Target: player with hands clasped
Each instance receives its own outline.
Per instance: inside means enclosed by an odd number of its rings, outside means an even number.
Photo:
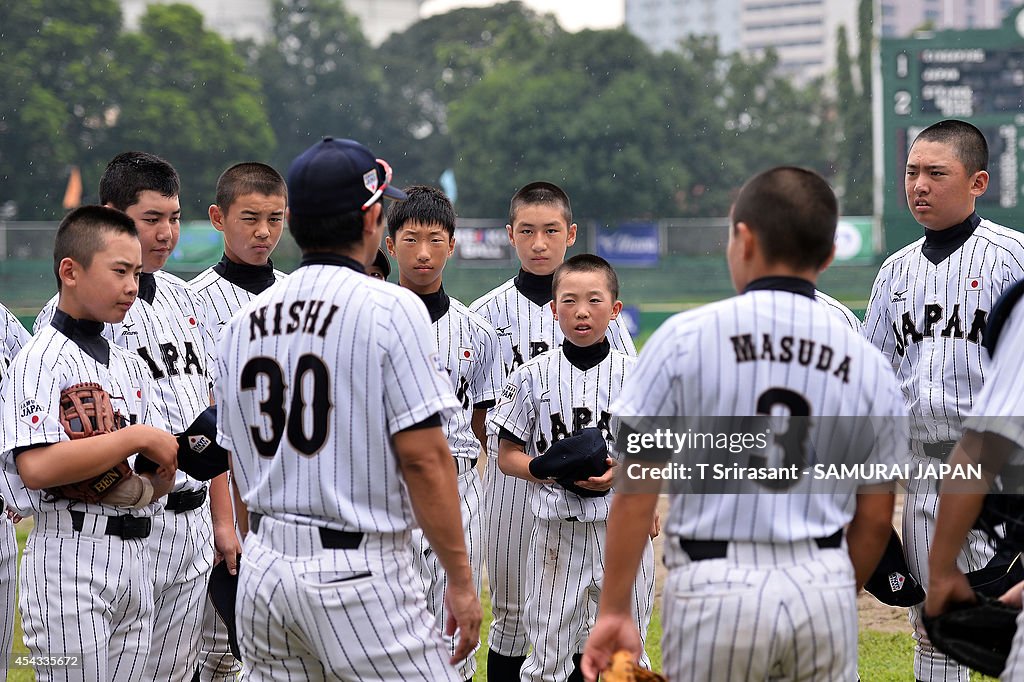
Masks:
[[[142,261],[139,237],[131,219],[115,209],[87,205],[68,214],[58,228],[53,257],[60,296],[50,323],[39,330],[15,358],[3,382],[0,448],[6,470],[12,461],[25,488],[14,506],[33,510],[35,523],[21,565],[20,601],[26,645],[33,656],[45,657],[60,653],[81,655],[80,667],[36,667],[38,680],[139,680],[148,654],[153,623],[153,591],[147,542],[154,513],[160,513],[155,498],[169,491],[175,470],[178,444],[155,405],[149,372],[141,358],[106,341],[100,333],[104,323],[120,323],[137,296]],[[138,452],[158,464],[148,499],[123,500],[119,507],[109,503],[129,481],[124,481],[107,496],[95,492],[102,486],[86,487],[87,497],[66,497],[78,483],[99,477]],[[88,399],[95,422],[85,415],[62,424],[62,391],[84,383],[97,385]],[[85,433],[105,422],[116,422],[109,432],[78,438],[68,430]],[[109,399],[109,409],[98,405]]]
[[[561,345],[530,360],[511,373],[489,424],[499,437],[498,463],[503,473],[531,482],[529,502],[536,520],[528,554],[533,559],[525,584],[527,589],[525,623],[532,650],[521,670],[521,681],[577,679],[582,647],[591,628],[604,575],[602,553],[616,461],[606,446],[610,441],[610,406],[635,365],[635,359],[611,348],[605,332],[621,310],[617,275],[604,259],[584,253],[567,260],[554,271],[552,311],[565,337]],[[653,548],[645,528],[641,576],[634,581],[628,603],[631,621],[640,633],[646,633],[652,611],[654,565]],[[640,662],[649,668],[646,657]]]
[[[652,335],[611,410],[627,429],[656,428],[660,423],[734,424],[759,414],[785,416],[787,426],[776,432],[765,450],[734,453],[709,447],[711,462],[738,466],[749,475],[722,492],[713,485],[673,496],[665,527],[665,563],[669,569],[662,608],[664,672],[672,681],[854,680],[857,674],[857,591],[876,566],[889,536],[894,497],[891,482],[869,492],[858,481],[814,483],[804,465],[811,461],[898,465],[905,449],[905,411],[896,381],[884,359],[841,318],[815,300],[814,281],[832,259],[838,214],[836,198],[826,182],[812,171],[782,166],[757,175],[744,184],[732,208],[727,257],[734,286],[740,295],[674,316]],[[661,486],[661,479],[631,487],[647,467],[663,468],[672,452],[653,451],[626,460],[629,478],[620,483],[608,519],[604,585],[596,624],[584,651],[583,674],[592,682],[620,648],[641,656],[642,644],[632,615],[630,595]],[[833,438],[839,417],[871,419],[874,440]],[[773,470],[787,487],[774,491],[763,476]],[[808,427],[807,438],[793,442],[802,424]],[[771,464],[784,455],[791,468]],[[680,485],[702,486],[699,476]],[[798,473],[788,481],[780,477],[790,469]]]
[[[510,243],[515,249],[522,268],[516,276],[475,301],[469,308],[493,326],[498,335],[506,375],[528,360],[560,345],[564,334],[554,319],[551,305],[553,273],[575,241],[577,231],[568,194],[552,182],[536,181],[523,186],[512,196],[506,229]],[[522,619],[532,558],[526,550],[529,546],[533,523],[526,481],[502,473],[496,463],[498,447],[495,435],[489,433],[487,452],[490,459],[484,474],[487,572],[493,617],[489,628],[487,673],[490,682],[511,682],[519,679],[519,672],[528,652],[529,644]],[[618,317],[608,326],[607,335],[612,348],[636,356],[635,347],[622,318]]]
[[[231,452],[234,481],[251,517],[239,574],[237,621],[239,645],[246,674],[255,682],[291,679],[345,679],[461,681],[453,664],[468,656],[479,641],[481,613],[463,538],[456,470],[441,424],[459,406],[436,348],[425,306],[411,291],[365,276],[385,230],[382,198],[404,199],[406,195],[391,185],[391,168],[358,142],[327,137],[298,156],[288,170],[289,228],[304,256],[296,271],[252,300],[226,325],[218,347],[218,441]],[[459,634],[454,656],[435,627],[413,566],[411,530],[418,523],[447,575],[447,634]]]
[[[1024,235],[981,218],[976,212],[976,200],[988,190],[988,145],[982,133],[968,122],[945,119],[921,131],[909,149],[905,177],[905,190],[909,211],[924,230],[924,236],[893,254],[883,263],[874,282],[862,332],[880,350],[895,371],[909,411],[913,469],[945,460],[962,434],[963,420],[989,377],[988,358],[983,346],[988,316],[999,296],[1024,275]],[[935,481],[920,478],[909,480],[903,515],[903,540],[911,574],[923,585],[929,584],[928,559],[938,503]],[[909,609],[916,642],[914,668],[916,679],[925,682],[967,682],[970,672],[931,647],[921,622],[921,606]],[[982,570],[993,558],[993,551],[979,531],[968,534],[957,561],[965,571]]]

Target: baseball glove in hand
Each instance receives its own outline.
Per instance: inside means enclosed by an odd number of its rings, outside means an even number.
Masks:
[[[72,440],[110,433],[121,428],[125,423],[123,416],[113,410],[109,395],[98,383],[78,383],[61,391],[59,418],[66,433]],[[99,502],[120,506],[145,506],[152,498],[153,488],[150,482],[134,474],[126,459],[96,477],[75,483],[48,488],[47,492],[56,497],[91,503]]]
[[[601,682],[667,682],[666,678],[661,675],[643,668],[635,663],[633,655],[625,650],[620,650],[613,655],[611,666],[600,675]]]
[[[923,619],[929,639],[936,648],[960,663],[991,677],[999,677],[1005,667],[1016,629],[1016,619],[1021,610],[978,593],[976,603],[956,605],[951,610],[936,616],[925,615]]]

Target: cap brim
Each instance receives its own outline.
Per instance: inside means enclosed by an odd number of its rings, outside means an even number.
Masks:
[[[404,200],[408,199],[408,195],[400,189],[389,184],[384,190],[383,195],[394,200]]]

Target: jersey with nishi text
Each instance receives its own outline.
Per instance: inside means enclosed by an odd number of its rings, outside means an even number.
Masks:
[[[294,523],[324,526],[342,530],[385,533],[406,531],[415,524],[391,436],[438,413],[443,421],[459,405],[433,342],[426,309],[414,293],[343,266],[349,259],[324,255],[298,268],[285,281],[253,299],[226,326],[218,346],[218,441],[231,452],[238,489],[249,510]]]
[[[1024,275],[1024,235],[983,219],[963,245],[936,265],[922,253],[923,237],[892,255],[883,264],[875,280],[862,332],[881,351],[896,373],[911,415],[910,428],[913,439],[926,443],[957,440],[962,432],[962,423],[986,377],[988,358],[981,345],[988,316],[1002,292]]]
[[[57,329],[48,325],[39,330],[14,359],[0,391],[3,429],[0,439],[0,452],[6,470],[15,471],[13,449],[55,443],[70,440],[59,420],[61,391],[70,386],[85,382],[96,382],[109,394],[112,407],[131,423],[144,423],[166,430],[164,418],[155,404],[149,372],[140,358],[111,344],[108,363],[104,365]],[[129,510],[113,506],[72,501],[16,487],[11,505],[20,510],[32,510],[37,513],[68,508],[103,515],[132,514],[138,516],[150,516],[160,506],[154,502],[140,510]]]
[[[497,336],[493,329],[479,316],[470,312],[465,305],[451,298],[448,312],[431,325],[440,355],[451,378],[456,397],[461,405],[442,425],[453,456],[472,459],[479,456],[480,444],[472,429],[472,417],[475,406],[495,403],[501,391],[504,377]]]
[[[470,305],[470,310],[484,318],[497,331],[506,375],[526,361],[559,346],[564,337],[548,303],[537,304],[518,291],[513,278],[478,299]],[[607,337],[612,348],[636,356],[636,350],[623,319],[620,315],[608,326]]]
[[[795,450],[782,461],[797,465],[798,470],[811,473],[808,463],[822,459],[812,446],[829,442],[828,462],[905,464],[906,434],[905,407],[892,371],[880,354],[836,315],[814,299],[808,282],[805,294],[781,288],[759,289],[671,317],[651,336],[612,410],[618,419],[652,426],[674,426],[689,420],[696,430],[722,422],[698,418],[775,414],[794,416],[806,412],[812,432],[818,422],[822,437],[812,436],[807,446]],[[855,485],[818,484],[805,472],[783,493],[772,492],[759,481],[742,481],[740,494],[674,494],[666,527],[669,533],[689,539],[767,542],[791,542],[830,536],[851,521],[855,508]],[[820,417],[843,417],[846,427],[853,426],[852,418],[866,418],[877,432],[871,453],[863,453],[863,443],[845,443],[826,429],[837,428],[841,422]],[[747,451],[714,450],[712,461],[727,467],[758,468],[765,464]],[[782,443],[769,434],[770,456],[776,457]],[[709,468],[702,481],[716,475]],[[644,419],[660,417],[684,418],[672,420]]]
[[[156,398],[172,433],[182,433],[210,403],[210,372],[213,363],[212,352],[216,342],[203,320],[204,305],[183,280],[162,270],[154,272],[156,291],[152,304],[138,297],[121,323],[104,325],[103,336],[113,343],[138,355],[148,368],[156,388]],[[198,489],[202,484],[178,470],[173,491]],[[35,326],[37,330],[51,319],[57,299],[52,299],[38,315]]]
[[[507,381],[500,400],[491,417],[491,427],[495,430],[504,429],[525,443],[524,451],[532,458],[544,454],[551,444],[587,427],[599,427],[607,442],[610,457],[615,457],[612,440],[610,403],[620,392],[626,377],[635,365],[636,359],[614,349],[596,366],[583,370],[570,362],[561,348],[546,352],[527,362],[513,372]],[[582,497],[557,485],[531,483],[532,510],[538,519],[575,519],[585,522],[606,521],[611,497]]]

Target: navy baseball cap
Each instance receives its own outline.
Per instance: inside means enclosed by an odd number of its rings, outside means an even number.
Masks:
[[[392,173],[390,166],[384,161],[376,158],[369,148],[351,139],[337,139],[329,136],[307,149],[292,162],[287,173],[287,183],[290,214],[301,217],[321,217],[368,209],[383,196],[403,201],[407,196],[403,191],[391,185]]]

